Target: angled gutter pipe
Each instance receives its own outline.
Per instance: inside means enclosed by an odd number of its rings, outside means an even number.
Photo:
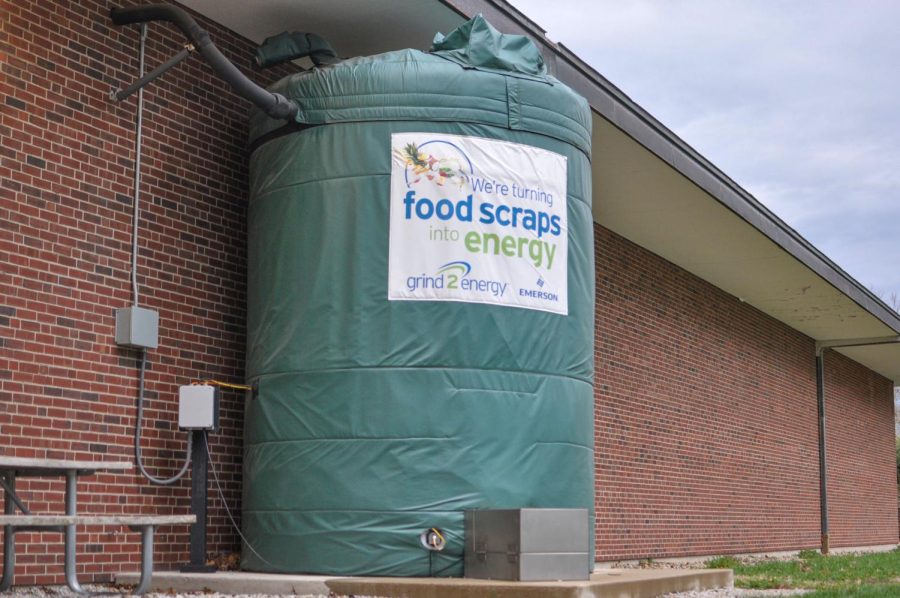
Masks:
[[[230,85],[237,93],[257,106],[272,118],[288,120],[293,120],[299,110],[299,106],[294,102],[277,93],[269,92],[249,79],[223,55],[211,40],[209,36],[185,10],[175,6],[163,4],[156,4],[121,8],[112,8],[110,13],[113,24],[124,25],[154,21],[167,21],[176,25],[212,67],[215,72]]]
[[[821,550],[822,554],[828,554],[830,549],[827,486],[826,432],[825,407],[825,367],[824,356],[827,349],[832,348],[879,345],[900,343],[900,336],[831,340],[820,341],[816,342],[816,372],[817,394],[819,466],[820,472],[820,500]]]

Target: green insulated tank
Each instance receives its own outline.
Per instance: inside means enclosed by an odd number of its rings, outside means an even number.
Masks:
[[[257,388],[247,405],[244,460],[243,567],[249,570],[347,575],[462,576],[464,511],[477,508],[574,507],[593,509],[593,372],[594,258],[590,188],[590,112],[585,100],[547,73],[538,49],[525,37],[501,35],[478,16],[445,37],[438,34],[431,52],[404,50],[351,60],[287,77],[271,88],[302,106],[296,122],[286,126],[257,113],[252,117],[248,285],[248,378]],[[435,527],[447,541],[443,552],[426,551],[419,535]]]

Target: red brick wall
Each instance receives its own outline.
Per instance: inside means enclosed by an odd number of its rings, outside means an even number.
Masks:
[[[137,78],[137,27],[117,28],[110,24],[107,1],[49,2],[38,0],[0,0],[0,377],[0,454],[10,456],[133,461],[137,353],[114,345],[114,309],[130,305],[130,258],[135,98],[118,105],[107,98],[109,90]],[[150,352],[144,450],[147,464],[156,475],[172,475],[183,456],[184,436],[175,426],[177,386],[201,377],[243,380],[245,279],[246,116],[250,105],[231,94],[199,57],[192,57],[146,89],[140,261],[141,303],[160,312],[160,348]],[[80,484],[82,511],[93,513],[186,513],[189,507],[189,477],[173,488],[154,487],[134,472],[86,477]],[[102,579],[121,569],[137,570],[139,535],[111,527],[81,532],[79,562],[83,580]],[[221,471],[228,501],[239,513],[242,395],[224,393],[221,432],[212,436],[213,457]],[[61,536],[19,536],[18,583],[61,582]],[[184,40],[172,25],[152,24],[146,60],[150,69],[178,51]],[[19,484],[34,511],[62,510],[62,485],[59,481],[43,480]],[[238,547],[217,496],[210,494],[210,552],[233,551]],[[157,536],[157,562],[171,564],[186,560],[187,526],[164,529]],[[205,23],[218,46],[249,73],[251,45],[220,27]]]
[[[828,481],[830,540],[832,547],[898,543],[896,481],[896,464],[892,383],[840,354],[830,351],[825,354],[826,387],[826,453],[828,457]]]
[[[597,559],[601,561],[816,548],[820,542],[815,358],[813,341],[661,258],[598,226],[595,237],[597,271],[596,366]],[[832,541],[832,546],[858,546],[897,542],[890,382],[847,359],[828,354],[828,416]]]

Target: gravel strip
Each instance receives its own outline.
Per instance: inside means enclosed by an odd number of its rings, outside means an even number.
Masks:
[[[23,586],[3,594],[3,598],[85,598],[74,593],[65,586]],[[191,593],[145,593],[142,598],[281,598],[287,595],[247,594],[231,594],[195,592]],[[92,592],[109,592],[108,596],[124,598],[131,595],[112,591],[112,586],[88,585],[86,589]],[[346,596],[333,594],[305,594],[301,595],[289,595],[295,598],[350,598]],[[353,598],[380,598],[373,596],[353,595]]]

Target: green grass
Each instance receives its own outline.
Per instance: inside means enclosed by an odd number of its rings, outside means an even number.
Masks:
[[[803,595],[803,598],[897,598],[900,594],[900,584],[876,584],[861,586],[857,588],[850,588],[819,590],[809,593]]]
[[[741,562],[736,558],[732,556],[723,556],[714,558],[707,562],[707,567],[711,568],[736,569],[741,566]]]
[[[734,570],[736,587],[753,589],[806,588],[817,590],[804,596],[807,598],[857,597],[862,598],[900,597],[900,549],[889,552],[860,555],[839,555],[823,556],[814,551],[802,551],[794,561],[768,561],[745,565],[733,557],[719,557],[711,560],[707,565],[718,568],[730,568]]]

